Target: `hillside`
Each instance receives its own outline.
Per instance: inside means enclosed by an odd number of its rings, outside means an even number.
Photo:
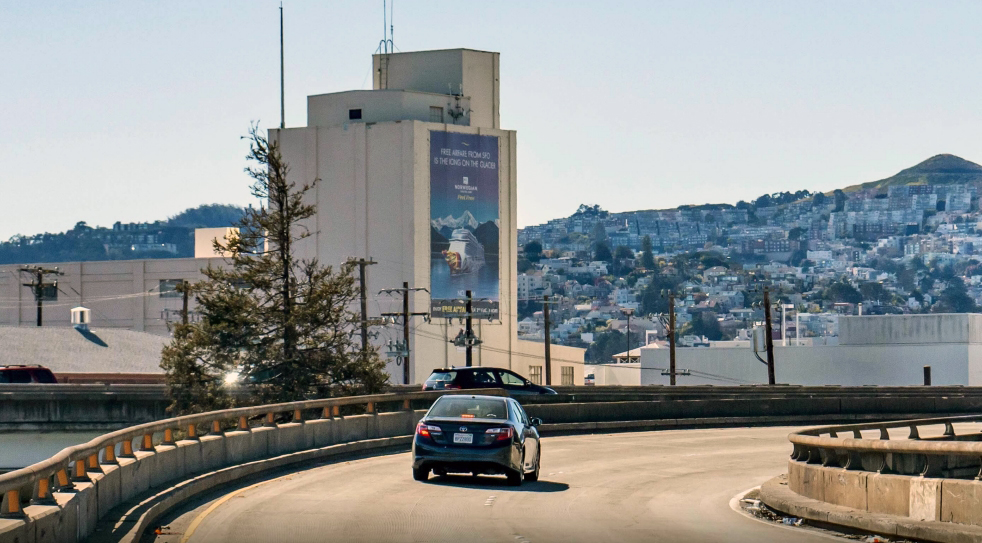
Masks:
[[[910,168],[905,169],[893,176],[885,179],[865,183],[844,188],[843,192],[852,192],[874,188],[884,190],[891,186],[927,184],[937,185],[942,184],[957,184],[975,182],[982,182],[982,166],[975,163],[950,154],[941,154],[932,157]]]
[[[17,235],[6,241],[0,243],[0,264],[16,264],[77,261],[119,260],[143,258],[161,258],[190,257],[194,255],[194,228],[234,226],[246,211],[241,207],[219,204],[210,204],[188,209],[166,220],[143,223],[123,224],[118,222],[111,227],[90,226],[82,220],[67,232],[38,234],[30,236]]]

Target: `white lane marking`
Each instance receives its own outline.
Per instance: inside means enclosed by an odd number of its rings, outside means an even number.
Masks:
[[[484,505],[487,506],[492,506],[496,498],[494,495],[491,495],[486,501]]]

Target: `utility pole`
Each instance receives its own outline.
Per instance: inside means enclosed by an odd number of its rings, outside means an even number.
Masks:
[[[549,295],[544,295],[543,298],[544,335],[545,341],[545,383],[547,386],[551,385],[551,354],[550,350],[551,346],[549,308]]]
[[[382,317],[401,317],[403,329],[403,342],[398,352],[403,364],[403,374],[404,384],[410,384],[411,380],[410,369],[409,365],[410,361],[410,319],[414,316],[425,316],[429,314],[425,312],[410,312],[409,295],[410,292],[423,291],[429,292],[426,288],[420,287],[414,288],[410,288],[408,282],[403,282],[403,288],[383,289],[378,294],[397,292],[402,292],[403,296],[403,309],[401,313],[382,313]]]
[[[43,323],[43,307],[44,291],[46,288],[57,287],[57,281],[46,283],[44,279],[46,275],[65,275],[57,268],[50,269],[37,266],[25,267],[19,271],[33,276],[33,282],[29,283],[23,283],[23,286],[31,288],[34,295],[37,307],[36,323],[37,327],[41,327]]]
[[[674,291],[669,293],[669,328],[668,332],[669,344],[670,368],[669,367],[670,377],[670,385],[675,386],[676,384],[676,358],[675,317],[675,298]]]
[[[378,263],[371,259],[360,258],[358,259],[350,259],[359,266],[360,290],[361,325],[362,347],[362,353],[363,357],[367,357],[368,347],[368,327],[367,304],[366,266]]]
[[[472,351],[473,341],[472,342],[473,334],[472,301],[472,292],[467,289],[466,294],[467,299],[466,306],[466,366],[470,368],[473,364],[473,355]]]
[[[280,50],[281,72],[281,121],[280,128],[285,129],[285,98],[284,89],[285,88],[284,81],[285,77],[284,58],[284,42],[283,19],[283,7],[281,2],[280,9]]]
[[[767,358],[768,376],[768,380],[770,385],[776,384],[775,374],[774,359],[773,342],[771,324],[771,309],[768,289],[765,285],[763,292],[763,300],[765,315],[765,341]]]
[[[632,309],[625,309],[621,311],[623,311],[626,316],[627,320],[626,334],[627,344],[627,349],[626,354],[628,364],[631,361],[630,356],[631,345],[630,338],[630,318],[633,311]]]
[[[191,284],[186,280],[182,280],[180,284],[177,286],[177,290],[182,293],[183,300],[181,318],[184,325],[189,324],[189,297],[191,290]]]

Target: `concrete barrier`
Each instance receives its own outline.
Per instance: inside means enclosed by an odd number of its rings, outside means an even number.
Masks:
[[[354,451],[408,444],[418,421],[426,412],[411,409],[414,401],[431,402],[441,395],[459,393],[455,391],[379,395],[332,399],[225,410],[144,424],[104,435],[87,443],[66,449],[54,457],[24,469],[0,475],[0,543],[77,542],[94,534],[99,521],[120,513],[120,505],[138,503],[123,510],[124,521],[112,521],[100,535],[115,541],[136,541],[150,520],[175,504],[216,485],[295,462]],[[340,407],[362,405],[367,414],[340,416]],[[397,404],[402,410],[378,413],[378,404]],[[303,421],[302,413],[315,409],[324,416]],[[292,413],[292,421],[278,424],[273,422],[281,413]],[[223,421],[237,421],[237,427],[223,432]],[[502,395],[505,391],[493,389],[467,392]],[[187,439],[173,440],[178,430],[187,434]]]
[[[761,488],[761,499],[771,507],[796,516],[896,536],[932,541],[982,541],[982,481],[978,476],[982,467],[982,435],[974,432],[956,436],[955,424],[982,422],[982,416],[974,415],[811,428],[793,433],[788,437],[795,447],[784,479],[772,481]],[[920,437],[927,426],[944,427],[944,435],[924,439]],[[890,438],[889,429],[909,430],[907,439]],[[935,408],[948,400],[939,396],[934,403]],[[869,439],[872,430],[878,430],[878,438]],[[958,408],[971,405],[958,401]]]
[[[430,403],[444,392],[418,392],[320,400],[226,410],[148,423],[107,434],[88,443],[69,448],[42,463],[0,476],[0,542],[79,541],[92,534],[101,518],[105,520],[122,506],[164,494],[152,507],[159,513],[204,489],[303,459],[331,455],[338,451],[371,450],[369,443],[405,444],[425,411],[412,408]],[[974,402],[947,403],[974,395],[959,389],[922,403],[904,402],[903,397],[924,397],[929,391],[906,388],[780,387],[738,387],[671,389],[659,387],[628,387],[605,394],[594,392],[520,398],[530,415],[542,418],[549,423],[541,427],[542,434],[644,430],[693,427],[768,424],[803,424],[807,422],[882,419],[885,413],[861,413],[860,404],[895,415],[905,404],[944,411],[949,405],[972,406]],[[870,488],[894,489],[900,483],[860,476],[836,478],[805,465],[788,469],[801,475],[797,488],[822,500],[829,496],[855,507],[911,514],[970,518],[971,512],[941,506],[946,491],[953,496],[969,496],[970,490],[956,485],[935,487],[910,485],[908,492],[919,497],[906,505],[871,497]],[[365,414],[340,417],[340,407],[360,405]],[[500,390],[470,390],[451,393],[505,394]],[[378,405],[401,406],[399,410],[379,413]],[[306,421],[302,415],[314,411],[322,415]],[[899,400],[886,402],[874,398],[879,395]],[[134,510],[143,515],[149,506],[141,505]],[[290,421],[273,422],[283,416]],[[186,439],[175,439],[182,432]]]

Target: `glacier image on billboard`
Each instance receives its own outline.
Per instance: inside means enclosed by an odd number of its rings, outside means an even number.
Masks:
[[[450,317],[464,315],[466,292],[471,290],[473,314],[481,318],[498,318],[499,282],[499,158],[497,137],[439,131],[430,131],[431,312],[434,317]]]

